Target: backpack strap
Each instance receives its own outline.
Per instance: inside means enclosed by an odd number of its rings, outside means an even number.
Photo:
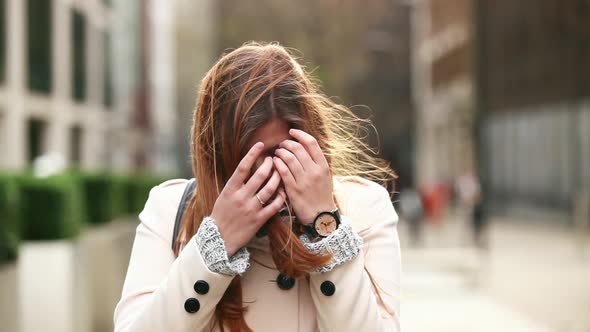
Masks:
[[[183,214],[187,203],[190,198],[191,197],[195,187],[195,178],[191,178],[185,188],[179,204],[175,220],[175,223],[173,231],[172,243],[171,245],[174,252],[174,246],[179,230]]]

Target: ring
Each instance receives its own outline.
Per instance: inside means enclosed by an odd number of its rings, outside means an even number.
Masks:
[[[268,203],[264,201],[259,197],[259,196],[257,192],[255,196],[257,198],[261,205],[266,206]]]

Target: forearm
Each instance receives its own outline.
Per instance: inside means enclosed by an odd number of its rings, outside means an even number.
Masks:
[[[365,270],[365,264],[362,238],[354,231],[347,217],[342,215],[343,223],[331,236],[311,245],[304,236],[302,240],[307,248],[315,252],[331,252],[335,255],[331,263],[318,269],[310,275],[310,285],[313,303],[316,307],[318,324],[320,331],[395,331],[399,329],[399,320],[395,317],[382,317],[382,309],[376,296],[369,276]],[[346,313],[346,319],[342,319],[342,314]]]
[[[248,251],[245,247],[240,248],[235,254],[230,257],[228,255],[225,243],[213,218],[206,216],[203,220],[195,237],[195,241],[198,249],[206,264],[209,270],[227,275],[233,276],[244,273],[249,266],[249,259],[250,255]]]
[[[149,228],[142,224],[139,225],[130,263],[128,275],[129,284],[115,310],[115,331],[119,332],[172,330],[177,331],[205,331],[211,322],[217,305],[234,276],[244,267],[247,261],[239,262],[231,266],[237,267],[236,272],[221,269],[223,260],[212,260],[220,251],[217,235],[206,232],[208,223],[203,223],[204,227],[197,232],[159,281],[154,284],[155,279],[142,275],[146,266],[158,272],[168,268],[165,263],[153,258],[158,250],[170,250]]]

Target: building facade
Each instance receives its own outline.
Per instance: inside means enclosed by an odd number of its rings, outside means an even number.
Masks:
[[[487,191],[492,201],[504,206],[522,205],[568,211],[572,211],[574,202],[580,193],[590,191],[590,2],[583,0],[561,1],[556,0],[539,2],[530,0],[514,2],[504,0],[493,3],[477,0],[476,5],[476,24],[479,39],[476,69],[478,100],[481,119],[479,127],[481,136],[480,143],[483,171],[488,178]]]
[[[571,211],[573,203],[581,192],[590,192],[590,42],[590,3],[584,0],[562,1],[509,1],[459,0],[450,2],[439,0],[414,0],[412,18],[414,98],[417,110],[417,175],[420,183],[449,182],[463,172],[471,170],[480,175],[488,201],[496,208],[527,207]]]
[[[168,162],[176,155],[173,151],[175,108],[173,93],[173,76],[174,56],[165,52],[174,51],[171,27],[172,6],[165,1],[81,0],[1,0],[1,6],[0,104],[0,169],[18,170],[28,167],[37,156],[55,152],[65,158],[67,165],[89,170],[109,169],[172,172],[177,169],[177,164]]]
[[[475,170],[474,142],[471,138],[474,124],[473,79],[472,61],[473,43],[472,9],[470,0],[458,0],[450,2],[437,0],[412,1],[412,72],[413,96],[416,112],[416,162],[415,166],[416,184],[421,187],[441,183],[451,184],[456,177]]]

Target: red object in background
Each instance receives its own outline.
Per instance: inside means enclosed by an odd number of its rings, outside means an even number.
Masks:
[[[437,183],[421,188],[420,191],[422,198],[424,209],[425,215],[428,222],[435,224],[440,224],[445,213],[448,202],[449,196],[449,191],[448,186],[442,183]]]

